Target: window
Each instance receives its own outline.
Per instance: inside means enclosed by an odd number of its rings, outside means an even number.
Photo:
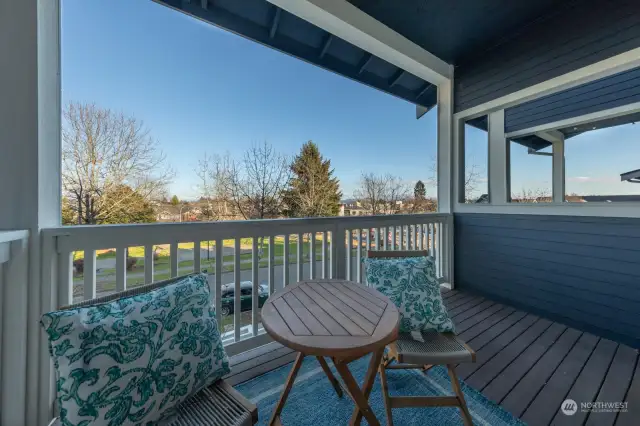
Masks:
[[[244,296],[251,296],[252,292],[252,289],[248,289],[244,288],[246,289],[241,289],[241,295]]]
[[[566,201],[577,203],[604,202],[640,202],[640,170],[640,125],[635,124],[634,120],[640,120],[640,113],[599,121],[562,129],[566,136],[565,149]]]
[[[544,140],[540,139],[533,140],[529,138],[524,141],[510,141],[510,201],[516,203],[545,203],[552,202],[552,180],[553,154],[551,145],[544,147]]]
[[[462,179],[461,186],[462,201],[466,203],[489,203],[488,171],[488,151],[489,147],[488,132],[488,121],[486,115],[465,122],[464,131],[464,178]]]

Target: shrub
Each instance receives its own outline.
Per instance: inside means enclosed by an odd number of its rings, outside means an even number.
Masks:
[[[128,257],[127,260],[126,267],[127,271],[132,271],[137,263],[137,261],[138,259],[134,257]]]
[[[77,259],[73,261],[73,266],[75,270],[76,274],[82,274],[84,269],[84,259]]]

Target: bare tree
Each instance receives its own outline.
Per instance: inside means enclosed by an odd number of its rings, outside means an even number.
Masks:
[[[200,180],[199,189],[203,200],[205,204],[202,209],[202,214],[206,221],[218,221],[233,215],[234,210],[231,205],[231,198],[228,189],[229,185],[228,181],[232,162],[228,154],[224,156],[212,155],[205,154],[198,163],[196,173]]]
[[[282,206],[282,195],[290,176],[289,162],[287,157],[276,152],[272,145],[264,142],[260,144],[255,144],[245,153],[241,161],[230,161],[224,180],[225,190],[232,202],[244,219],[260,219],[277,217],[281,214]]]
[[[551,197],[551,193],[548,189],[544,188],[529,189],[523,188],[520,193],[512,194],[511,201],[518,203],[529,203],[550,202],[552,201]]]
[[[157,148],[157,144],[151,137],[148,129],[139,121],[134,118],[89,104],[69,103],[63,111],[62,144],[62,177],[63,189],[76,216],[79,224],[111,223],[117,213],[127,209],[128,205],[142,200],[149,201],[161,195],[174,174],[167,165],[165,157]],[[132,191],[120,191],[124,187],[128,187]]]
[[[362,205],[366,209],[370,210],[372,215],[389,214],[394,214],[400,212],[402,208],[402,204],[408,197],[410,193],[410,188],[400,178],[390,174],[382,175],[376,175],[372,173],[367,174],[363,173],[360,182],[360,187],[355,191],[354,196]]]
[[[481,178],[481,173],[479,167],[475,164],[471,164],[470,167],[465,167],[465,179],[464,184],[465,198],[465,202],[470,203],[476,202],[481,199],[483,194],[480,195],[480,197],[475,197],[475,191],[476,191]]]
[[[472,163],[467,167],[465,167],[464,189],[465,199],[465,203],[473,203],[483,199],[483,194],[477,197],[475,193],[478,188],[481,178],[482,172],[480,166]],[[436,158],[432,157],[431,166],[431,177],[428,182],[428,185],[437,185],[437,162]]]

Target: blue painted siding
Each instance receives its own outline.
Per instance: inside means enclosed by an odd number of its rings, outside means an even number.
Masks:
[[[507,132],[520,130],[535,126],[605,110],[633,103],[640,102],[640,67],[617,74],[582,85],[529,102],[505,110],[505,128]]]
[[[636,0],[583,0],[564,3],[564,8],[523,28],[520,32],[498,42],[490,50],[482,52],[475,59],[457,65],[454,98],[456,111],[461,111],[605,59],[640,46],[640,9]]]
[[[488,214],[455,214],[455,281],[457,288],[479,293],[584,330],[640,348],[640,219],[603,218],[568,216],[506,215]]]

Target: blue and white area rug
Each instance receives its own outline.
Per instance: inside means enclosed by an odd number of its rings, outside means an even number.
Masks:
[[[354,405],[350,398],[346,395],[339,399],[315,357],[307,357],[304,361],[285,406],[281,418],[284,426],[332,426],[348,424]],[[434,367],[425,374],[418,370],[388,370],[388,383],[391,396],[435,396],[452,395],[450,380],[445,367]],[[267,425],[276,404],[279,398],[292,365],[289,364],[237,386],[238,390],[257,405],[259,410],[259,425]],[[442,426],[463,424],[459,409],[454,407],[393,408],[395,426],[428,425]],[[494,403],[485,398],[482,394],[462,383],[462,387],[475,425],[490,426],[525,425],[521,421]],[[382,424],[387,424],[379,377],[378,375],[369,402],[376,416]],[[369,357],[350,363],[349,368],[357,381],[361,384],[368,368]],[[329,362],[335,375],[339,378],[331,362]]]

